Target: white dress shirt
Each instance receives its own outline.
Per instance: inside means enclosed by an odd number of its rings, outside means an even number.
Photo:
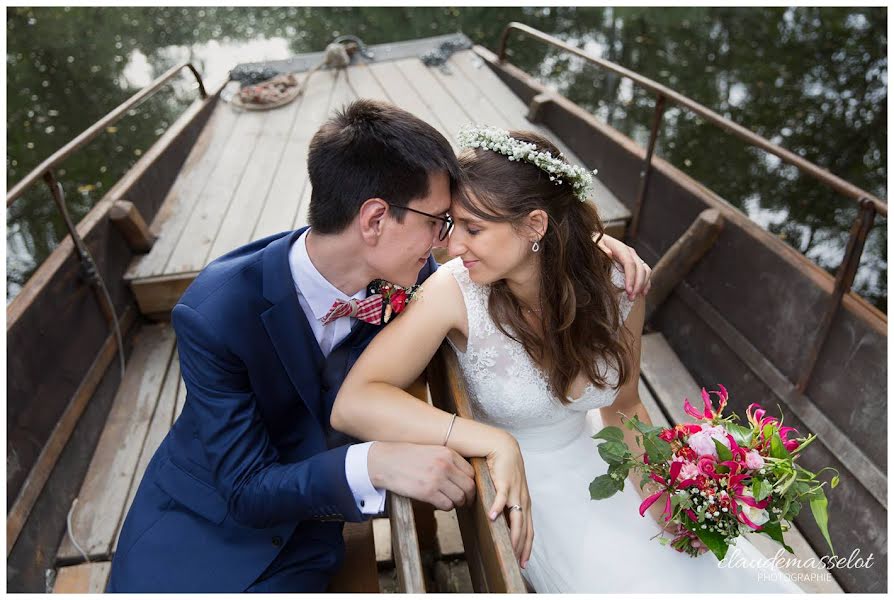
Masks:
[[[322,276],[312,262],[307,252],[306,239],[309,228],[294,242],[289,252],[290,269],[300,305],[303,310],[323,354],[326,358],[334,347],[350,333],[354,318],[344,317],[323,325],[321,320],[327,313],[336,299],[348,301],[352,298],[343,293]],[[345,470],[346,478],[359,510],[364,514],[378,514],[384,511],[385,503],[385,490],[374,487],[369,478],[367,461],[369,449],[373,442],[352,445],[348,448],[345,461]],[[361,300],[366,298],[366,289],[362,288],[353,298]]]

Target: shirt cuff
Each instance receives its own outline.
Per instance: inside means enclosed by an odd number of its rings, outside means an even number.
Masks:
[[[363,514],[381,514],[385,508],[386,490],[374,487],[370,480],[368,472],[368,452],[374,441],[352,445],[348,448],[345,459],[345,475],[359,511]]]

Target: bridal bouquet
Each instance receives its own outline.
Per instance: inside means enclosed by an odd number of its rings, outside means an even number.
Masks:
[[[817,437],[795,438],[795,428],[785,426],[757,404],[751,404],[746,411],[748,426],[738,425],[738,415],[722,416],[728,400],[727,390],[720,384],[719,391],[701,391],[705,409],[698,411],[685,399],[684,411],[700,422],[679,424],[671,428],[650,426],[635,417],[622,419],[624,426],[637,432],[635,440],[644,453],[636,457],[624,441],[624,434],[619,427],[606,427],[592,437],[603,440],[597,448],[609,467],[607,473],[595,478],[590,485],[591,498],[597,500],[610,497],[624,488],[624,482],[631,470],[642,472],[641,489],[649,482],[658,489],[645,499],[639,507],[641,517],[656,501],[664,504],[664,520],[677,529],[669,545],[694,557],[710,549],[721,560],[739,535],[755,532],[767,535],[792,552],[782,537],[806,501],[831,550],[832,546],[828,531],[827,500],[818,474],[832,467],[813,473],[798,465],[799,454]],[[831,489],[839,485],[837,471],[831,480]],[[714,410],[711,395],[718,397],[718,409]]]

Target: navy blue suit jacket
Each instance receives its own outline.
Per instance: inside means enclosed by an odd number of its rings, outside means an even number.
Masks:
[[[316,570],[331,574],[339,567],[344,551],[342,531],[344,521],[363,521],[346,480],[344,462],[350,439],[330,430],[329,415],[341,381],[380,327],[356,321],[350,334],[325,360],[299,303],[288,263],[289,247],[304,229],[275,235],[234,250],[206,266],[171,312],[187,396],[183,410],[148,465],[122,529],[112,567],[108,591],[135,592],[157,591],[238,592],[247,589],[274,561],[313,565]],[[438,267],[432,257],[420,273],[420,283]]]

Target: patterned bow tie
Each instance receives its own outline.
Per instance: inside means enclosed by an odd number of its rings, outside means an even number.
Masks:
[[[382,308],[383,300],[381,294],[376,294],[361,300],[353,299],[346,301],[340,299],[336,299],[328,312],[321,320],[322,324],[325,325],[335,320],[346,316],[353,317],[374,325],[380,325],[382,316]]]

